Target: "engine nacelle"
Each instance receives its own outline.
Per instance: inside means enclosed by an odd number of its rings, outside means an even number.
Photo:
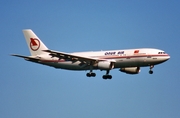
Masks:
[[[128,74],[138,74],[140,71],[140,67],[128,67],[126,68],[121,68],[120,71]]]
[[[97,65],[99,69],[104,70],[110,70],[114,68],[114,63],[109,61],[100,61],[100,63],[99,61]]]

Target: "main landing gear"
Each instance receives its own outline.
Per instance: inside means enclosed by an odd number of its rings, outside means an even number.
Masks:
[[[105,74],[107,75],[103,75],[102,78],[105,79],[112,79],[112,76],[107,73]],[[85,75],[88,77],[95,77],[96,75],[96,73],[90,72]]]
[[[107,79],[112,79],[112,77],[113,76],[109,75],[109,70],[107,70],[106,73],[106,75],[103,75],[102,78],[106,80]],[[85,75],[88,77],[95,77],[96,75],[96,73],[94,73],[91,71]]]
[[[93,66],[90,66],[90,72],[85,75],[88,77],[95,77],[97,75],[91,71],[93,71]]]
[[[112,75],[103,75],[102,78],[105,79],[112,79]]]
[[[105,79],[112,79],[112,76],[110,75],[109,74],[110,71],[108,69],[106,72],[106,75],[103,75],[102,78]]]
[[[96,75],[96,73],[90,72],[85,75],[88,77],[95,77]]]
[[[155,66],[153,65],[150,66],[149,74],[153,74],[152,68]]]

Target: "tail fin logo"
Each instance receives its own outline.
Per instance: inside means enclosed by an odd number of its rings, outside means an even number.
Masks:
[[[36,51],[39,49],[40,45],[40,41],[38,39],[34,38],[30,38],[30,46],[31,50]]]

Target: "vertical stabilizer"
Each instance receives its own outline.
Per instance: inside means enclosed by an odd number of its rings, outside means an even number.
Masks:
[[[44,44],[36,35],[31,29],[27,29],[23,30],[24,35],[29,49],[32,56],[41,55],[41,54],[45,54],[46,52],[41,51],[43,50],[47,50],[48,49]]]

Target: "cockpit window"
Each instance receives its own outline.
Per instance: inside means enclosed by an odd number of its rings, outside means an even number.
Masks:
[[[164,52],[158,52],[158,54],[167,54]]]

